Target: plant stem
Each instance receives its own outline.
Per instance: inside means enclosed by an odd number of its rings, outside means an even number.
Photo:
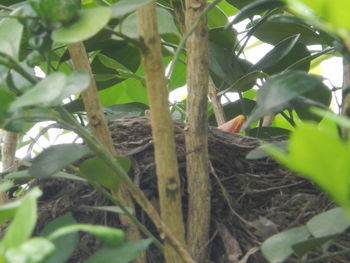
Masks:
[[[166,77],[168,78],[166,79],[170,79],[170,78],[174,69],[175,65],[179,58],[181,52],[187,40],[194,31],[195,31],[203,17],[207,15],[207,13],[219,3],[223,0],[215,0],[211,3],[210,3],[196,19],[192,25],[188,30],[186,34],[182,37],[177,49],[176,49],[173,60],[172,61],[170,65],[168,73]]]
[[[0,57],[3,57],[1,58],[0,59],[0,64],[2,64],[9,68],[13,69],[14,70],[21,75],[26,79],[32,84],[36,84],[38,81],[38,79],[26,71],[17,61],[7,54],[3,52],[0,52]]]
[[[13,11],[14,9],[6,6],[4,5],[0,5],[0,9],[2,9],[8,11]]]
[[[150,2],[137,10],[137,21],[139,37],[146,49],[141,51],[142,62],[144,67],[146,83],[148,93],[152,131],[152,136],[154,143],[154,150],[158,190],[160,206],[161,218],[165,223],[173,232],[177,240],[183,245],[185,245],[185,229],[183,221],[181,188],[174,135],[173,125],[169,109],[167,82],[163,65],[161,48],[156,15],[156,5],[154,1]],[[177,252],[166,239],[164,249],[164,256],[167,263],[174,263],[183,262]]]

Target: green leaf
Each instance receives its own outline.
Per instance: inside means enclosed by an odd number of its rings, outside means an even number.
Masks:
[[[174,35],[180,38],[180,34],[175,24],[173,17],[170,12],[166,9],[165,8],[157,7],[156,10],[158,26],[158,31],[160,35],[169,34]],[[138,39],[139,35],[138,34],[137,24],[136,13],[132,13],[123,20],[121,24],[116,27],[115,30],[116,31],[120,32],[129,37],[132,38]],[[121,39],[118,37],[112,37],[115,39]]]
[[[12,103],[11,108],[13,110],[28,106],[38,105],[42,107],[46,107],[56,105],[60,102],[59,99],[66,80],[66,76],[61,73],[53,73],[46,78],[41,81],[31,89],[26,92],[20,97]]]
[[[80,231],[86,232],[94,236],[101,241],[106,245],[114,248],[119,246],[123,243],[124,239],[124,232],[118,229],[104,226],[97,225],[81,224],[76,224],[72,225],[61,227],[53,232],[48,236],[49,240],[53,241],[66,235]]]
[[[109,88],[100,91],[99,94],[101,102],[104,106],[109,106],[117,104],[121,104],[137,102],[142,103],[148,105],[147,91],[146,89],[139,80],[131,79],[122,82]]]
[[[296,112],[301,120],[309,120],[319,122],[322,120],[322,117],[315,114],[309,110],[311,105],[312,106],[324,108],[329,108],[332,98],[332,92],[327,86],[323,84],[318,86],[314,89],[306,93],[301,96],[294,99],[291,103]]]
[[[311,110],[312,112],[323,118],[324,117],[330,119],[339,125],[345,128],[350,129],[350,121],[347,117],[340,115],[338,115],[330,111],[324,109],[318,108],[314,108],[315,107],[311,108]]]
[[[301,35],[295,35],[285,39],[280,42],[270,51],[262,58],[255,64],[252,66],[251,71],[263,70],[269,68],[270,68],[275,65],[279,62],[287,55],[288,55],[293,48],[297,42],[300,36]]]
[[[310,236],[310,234],[305,226],[301,226],[284,231],[272,236],[265,241],[263,243],[261,247],[262,252],[265,258],[271,263],[279,263],[283,262],[293,253],[292,246],[295,244],[305,240]]]
[[[237,39],[237,33],[234,29],[230,28],[222,27],[217,27],[219,28],[214,28],[209,30],[208,35],[209,41],[210,41],[220,46],[233,50],[235,43],[236,45]]]
[[[234,82],[234,71],[232,67],[233,54],[231,50],[218,45],[212,42],[209,42],[209,69],[217,76],[228,84],[230,84]]]
[[[16,19],[10,18],[5,18],[0,20],[0,52],[1,52],[17,60],[19,56],[19,53],[21,41],[23,30],[23,26]],[[1,59],[1,54],[0,57]]]
[[[112,249],[110,248],[103,248],[98,251],[87,260],[83,263],[111,263],[115,262],[122,263],[127,263],[131,261],[146,250],[152,241],[151,239],[145,239],[147,240],[142,240],[127,242],[117,248]]]
[[[337,235],[331,235],[323,237],[317,238],[311,238],[305,241],[300,242],[293,245],[292,248],[295,253],[300,258],[301,258],[307,253],[313,250],[313,249],[320,248],[325,244],[330,241],[334,239],[340,235],[335,234]]]
[[[334,208],[315,216],[308,221],[306,225],[313,236],[318,237],[323,237],[336,234],[340,234],[350,227],[350,220],[346,217],[342,208]]]
[[[0,125],[4,120],[6,112],[8,109],[10,105],[15,99],[15,95],[12,93],[4,89],[0,88],[0,102],[1,100],[0,107]]]
[[[148,109],[148,106],[144,104],[140,103],[126,103],[128,104],[123,104],[108,106],[110,107],[105,108],[106,117],[108,121],[112,121],[118,119],[128,117],[140,116],[144,115],[145,110]]]
[[[79,235],[77,232],[73,232],[66,235],[64,235],[53,240],[52,241],[56,249],[54,253],[45,263],[62,263],[67,262],[70,256],[73,252],[79,240]],[[48,236],[52,233],[61,228],[66,226],[75,224],[77,222],[74,218],[71,213],[66,213],[66,214],[48,223],[44,228],[41,233],[42,236]]]
[[[247,159],[251,160],[255,160],[269,157],[270,155],[265,149],[264,151],[264,147],[260,146],[250,151],[246,156]],[[283,152],[287,152],[287,142],[285,141],[281,141],[279,142],[269,143],[270,147],[276,148],[280,151]]]
[[[48,258],[55,250],[55,246],[51,242],[44,238],[40,237],[35,237],[25,242],[18,247],[14,247],[9,249],[5,252],[5,258],[7,259],[7,263],[17,263],[21,262],[26,263],[47,263]]]
[[[17,184],[24,184],[33,179],[33,177],[29,174],[28,170],[25,170],[21,171],[8,174],[5,175],[5,179],[13,181]],[[82,182],[87,182],[86,180],[82,178],[72,174],[70,174],[63,172],[58,172],[56,173],[55,173],[50,176],[51,178],[64,179],[72,180]]]
[[[224,12],[221,9],[216,6],[214,6],[208,13],[207,17],[208,19],[208,27],[209,29],[218,28],[224,27],[228,22],[228,19]]]
[[[80,170],[83,176],[89,181],[95,182],[100,184],[114,191],[118,190],[120,180],[118,175],[116,175],[114,171],[102,160],[96,157],[91,159],[84,161],[80,167]],[[116,159],[123,167],[127,171],[130,167],[130,162],[127,158],[118,156]]]
[[[41,192],[38,188],[34,188],[22,198],[20,200],[20,205],[17,209],[15,213],[14,218],[10,225],[7,229],[5,234],[0,244],[4,248],[8,249],[17,247],[19,246],[29,239],[34,229],[36,223],[37,217],[37,199],[41,196]]]
[[[257,79],[260,78],[265,78],[267,75],[265,73],[258,71],[253,71],[244,75],[233,83],[231,86],[226,89],[218,93],[218,96],[220,96],[227,92],[232,91],[237,91],[244,92],[252,88],[255,84]]]
[[[311,58],[309,49],[303,44],[301,43],[296,43],[292,49],[283,57],[275,63],[271,63],[274,64],[268,67],[264,67],[264,72],[265,72],[270,75],[276,74],[288,69],[299,70],[308,72],[309,71],[311,62],[310,61],[314,58]]]
[[[33,161],[32,165],[29,169],[29,174],[34,177],[39,178],[44,178],[49,177],[76,161],[91,153],[89,149],[85,146],[76,144],[63,144],[59,145],[54,145],[40,153]]]
[[[348,14],[348,10],[350,9],[350,2],[345,0],[341,0],[336,3],[325,0],[311,1],[313,0],[301,0],[291,1],[287,1],[290,6],[302,16],[307,18],[313,22],[320,22],[320,20],[324,20],[321,22],[327,21],[333,28],[336,27],[348,30],[350,30],[350,23],[347,18]],[[317,19],[315,15],[318,15]]]
[[[79,93],[86,89],[89,86],[90,82],[90,77],[88,73],[84,71],[74,71],[73,73],[68,76],[63,89],[58,100],[60,102],[71,95]]]
[[[143,6],[148,3],[152,1],[153,0],[121,0],[116,3],[112,5],[112,18],[118,18],[128,14]]]
[[[247,120],[242,129],[246,129],[249,125],[251,123],[268,114],[278,112],[287,106],[288,103],[295,98],[320,86],[324,85],[321,78],[317,76],[311,75],[301,71],[288,71],[274,76],[267,80],[257,94],[257,102],[258,106]]]
[[[90,8],[79,10],[79,19],[71,24],[67,26],[65,26],[53,31],[52,35],[52,39],[57,42],[64,43],[73,43],[83,41],[88,39],[96,34],[107,24],[110,19],[111,15],[111,9],[106,7],[98,7],[96,8]]]
[[[88,210],[97,211],[102,211],[115,213],[120,214],[124,214],[124,211],[120,208],[117,206],[80,206],[80,208]],[[134,213],[133,209],[129,208],[127,208],[130,213],[133,214],[135,214]]]
[[[322,41],[319,35],[313,29],[296,18],[289,16],[273,16],[265,22],[255,29],[254,36],[260,40],[267,43],[274,45],[286,38],[300,34],[300,42],[306,45],[314,45],[322,43]],[[256,22],[254,20],[254,25]]]
[[[67,77],[65,74],[56,72],[50,75],[46,78],[41,81],[32,88],[26,92],[20,97],[12,103],[10,109],[13,110],[28,106],[33,106],[46,107],[59,105],[62,101],[65,98],[72,94],[78,93],[87,88],[89,84],[90,80],[89,75],[85,72],[75,72]]]
[[[234,18],[231,23],[235,24],[247,18],[253,17],[255,15],[259,14],[264,11],[271,10],[276,8],[283,7],[284,5],[283,1],[273,0],[262,0],[258,1],[255,1],[244,6],[240,11]]]
[[[296,129],[291,136],[289,144],[289,154],[285,154],[271,147],[265,147],[268,152],[277,160],[292,170],[298,172],[314,182],[333,198],[335,202],[349,211],[350,207],[350,190],[348,186],[349,181],[350,167],[348,164],[348,157],[350,154],[350,147],[335,135],[312,124],[304,124]]]
[[[227,0],[228,3],[239,9],[240,9],[246,6],[255,1],[257,0]]]

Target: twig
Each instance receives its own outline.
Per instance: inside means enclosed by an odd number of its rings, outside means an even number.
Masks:
[[[203,17],[207,15],[207,13],[219,3],[223,0],[215,0],[207,6],[203,11],[196,19],[190,28],[188,29],[187,33],[183,36],[175,53],[172,61],[169,68],[168,74],[166,75],[167,79],[170,79],[176,63],[179,58],[181,52],[186,43],[187,39],[191,36],[194,31],[195,31]]]

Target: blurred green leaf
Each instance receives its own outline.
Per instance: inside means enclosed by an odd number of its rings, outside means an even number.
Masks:
[[[293,253],[292,246],[297,243],[307,240],[310,234],[305,226],[301,226],[284,231],[272,236],[263,242],[261,249],[264,256],[270,263],[279,263],[283,262]]]
[[[118,104],[132,103],[137,102],[142,103],[148,105],[147,90],[139,80],[133,79],[128,79],[124,81],[109,88],[100,91],[99,94],[101,101],[102,105],[107,106]]]
[[[0,104],[0,126],[5,117],[6,112],[11,104],[15,99],[15,95],[11,92],[4,89],[0,88],[0,99],[1,103]]]
[[[208,20],[208,28],[210,29],[223,27],[228,23],[228,19],[224,12],[219,8],[216,6],[215,6],[208,12],[207,16]]]
[[[53,254],[49,257],[45,263],[66,263],[73,251],[74,251],[79,240],[79,235],[76,231],[68,234],[64,235],[53,240],[52,241],[55,246],[55,250]],[[41,235],[46,237],[57,230],[63,227],[75,224],[77,222],[74,218],[71,213],[66,213],[66,214],[48,223],[41,232]]]
[[[340,235],[335,234],[337,235],[331,235],[323,237],[315,238],[311,238],[305,241],[300,242],[293,245],[292,248],[295,253],[300,258],[301,258],[307,253],[313,250],[313,249],[320,248],[325,244],[330,241],[334,239]]]
[[[127,263],[131,261],[146,250],[153,240],[150,239],[134,241],[127,242],[116,248],[110,249],[112,248],[103,248],[96,252],[88,259],[83,263],[111,263],[115,262],[122,263]]]
[[[19,56],[20,47],[22,36],[23,30],[23,26],[16,20],[18,19],[10,18],[4,18],[0,20],[0,52],[1,52],[15,59],[16,60],[18,60]],[[2,57],[0,54],[0,58]]]
[[[122,118],[129,117],[140,116],[144,115],[145,110],[148,109],[148,106],[144,104],[140,103],[128,103],[126,104],[119,104],[110,106],[106,108],[105,109],[106,118],[110,121],[111,121]]]
[[[344,233],[343,232],[350,227],[350,220],[346,217],[342,208],[334,208],[332,209],[317,215],[312,218],[308,221],[306,225],[313,236],[318,237],[325,237],[331,235]]]
[[[300,42],[306,45],[315,45],[321,43],[321,39],[319,35],[311,28],[296,18],[291,16],[272,16],[265,22],[260,25],[254,32],[254,36],[260,40],[267,43],[274,45],[286,38],[300,34]],[[254,24],[257,22],[255,20]]]
[[[106,245],[114,248],[119,246],[123,243],[124,239],[124,232],[118,229],[99,225],[79,224],[72,224],[74,225],[69,225],[61,227],[49,234],[48,237],[49,240],[53,241],[66,235],[77,232],[82,231],[86,232],[96,237]]]
[[[98,33],[108,22],[111,16],[111,9],[106,7],[99,7],[95,8],[88,8],[79,10],[79,19],[71,24],[60,28],[53,31],[52,35],[52,39],[57,42],[64,43],[73,43],[82,41],[86,40],[91,37]]]
[[[175,24],[174,19],[170,12],[166,9],[161,7],[157,7],[156,11],[157,13],[158,31],[160,35],[169,34],[173,35],[180,38],[180,34]],[[115,32],[116,31],[120,32],[129,37],[132,38],[138,39],[139,35],[138,34],[136,14],[137,13],[133,13],[129,15],[124,19],[123,19],[122,23],[115,28]],[[122,38],[118,37],[115,36],[112,38],[116,39],[120,39]]]
[[[245,123],[242,128],[243,130],[247,128],[249,124],[268,114],[278,112],[287,106],[288,103],[295,98],[308,92],[320,86],[324,85],[321,78],[319,76],[309,75],[307,73],[300,71],[288,71],[274,76],[267,80],[260,89],[257,94],[257,107]]]
[[[350,147],[336,136],[328,131],[320,128],[313,124],[304,124],[296,129],[292,134],[289,143],[289,154],[282,153],[278,150],[267,145],[264,147],[274,158],[292,170],[297,172],[312,180],[327,193],[332,197],[334,201],[348,211],[350,208],[350,190],[348,186],[349,181],[350,167],[348,164],[348,157],[350,154]]]
[[[214,43],[220,46],[233,50],[235,43],[236,45],[237,39],[237,33],[234,29],[230,28],[221,27],[217,27],[209,30],[208,35],[209,41]]]
[[[260,146],[250,151],[246,156],[247,159],[254,160],[265,158],[269,157],[271,155],[265,150],[264,150],[263,146]],[[276,148],[283,152],[287,152],[287,141],[278,141],[280,142],[269,143],[271,147]]]
[[[74,144],[62,144],[60,145],[54,145],[45,150],[36,157],[33,161],[32,165],[28,170],[30,175],[36,178],[44,178],[49,177],[76,161],[91,153],[88,147],[84,145]]]
[[[309,120],[319,122],[322,120],[322,117],[315,114],[309,110],[311,106],[325,108],[325,109],[329,107],[332,99],[332,92],[327,86],[323,84],[318,86],[314,89],[294,99],[291,103],[296,112],[301,120]]]
[[[40,237],[35,237],[30,239],[19,246],[8,249],[5,253],[6,261],[8,263],[17,263],[21,262],[26,263],[47,263],[48,258],[55,250],[55,246],[48,240],[44,238]]]
[[[150,2],[152,1],[150,0],[121,0],[116,3],[112,5],[112,18],[118,18],[128,14],[132,12]]]
[[[90,81],[89,76],[86,72],[75,72],[67,77],[65,74],[56,72],[50,75],[41,81],[32,88],[26,92],[12,103],[10,109],[15,110],[25,107],[30,106],[46,107],[59,105],[63,99],[72,94],[80,92],[88,87]]]
[[[22,198],[20,200],[20,204],[15,213],[14,218],[11,223],[7,228],[4,236],[0,244],[5,249],[15,248],[21,245],[29,239],[34,229],[36,223],[37,217],[37,199],[41,196],[41,192],[38,188],[34,188]]]
[[[102,160],[96,157],[95,157],[88,160],[84,161],[80,167],[80,170],[83,176],[89,181],[101,184],[105,187],[114,191],[118,190],[120,179],[110,167]],[[130,167],[130,162],[126,157],[116,156],[116,160],[124,169],[126,172]]]
[[[333,29],[337,27],[340,31],[343,29],[350,30],[350,23],[347,18],[348,16],[348,10],[350,10],[350,2],[346,0],[340,0],[335,3],[335,2],[324,0],[313,1],[311,0],[288,0],[287,2],[293,10],[297,12],[301,16],[310,20],[313,22],[323,23],[327,22]]]

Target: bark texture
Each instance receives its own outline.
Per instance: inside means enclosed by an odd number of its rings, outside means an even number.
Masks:
[[[207,129],[208,125],[207,120],[207,105],[208,83],[208,35],[206,18],[203,18],[199,23],[193,34],[189,37],[186,44],[187,50],[187,83],[188,89],[187,112],[187,120],[185,130],[185,134],[187,162],[186,168],[187,170],[189,199],[188,204],[187,240],[189,250],[193,258],[198,262],[205,262],[208,254],[207,247],[209,236],[210,212],[211,207],[210,202],[209,171],[209,167]],[[206,0],[186,0],[186,27],[188,31],[206,7]]]
[[[15,155],[17,147],[18,136],[17,133],[12,132],[8,131],[3,131],[3,144],[1,148],[1,152],[2,162],[3,171],[9,171],[13,172],[17,170],[16,160],[15,159]],[[0,205],[4,204],[8,202],[8,200],[7,196],[5,192],[1,192],[3,193],[0,193]]]
[[[169,109],[167,85],[164,69],[162,63],[162,56],[156,16],[155,2],[152,2],[137,10],[137,17],[140,40],[145,47],[142,51],[142,60],[144,67],[149,100],[152,132],[155,150],[156,170],[160,203],[161,218],[172,231],[181,244],[185,245],[184,236],[184,228],[180,187],[181,189],[176,155],[174,134],[171,117]],[[165,244],[165,257],[167,263],[183,262],[178,254],[170,245],[166,239]]]

